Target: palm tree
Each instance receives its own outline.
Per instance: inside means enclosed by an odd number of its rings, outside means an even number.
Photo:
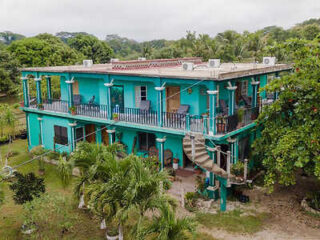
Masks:
[[[161,240],[185,240],[190,239],[191,235],[195,232],[196,226],[195,221],[187,217],[179,219],[180,218],[176,218],[174,210],[167,204],[163,204],[160,208],[160,216],[153,216],[151,224],[146,224],[146,226],[142,229],[138,238],[140,239],[144,239],[148,236],[154,236],[153,240],[154,239]]]

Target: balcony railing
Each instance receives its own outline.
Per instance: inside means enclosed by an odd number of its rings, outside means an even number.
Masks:
[[[229,116],[220,114],[222,115],[217,116],[215,120],[217,132],[217,134],[223,134],[234,131],[235,130],[243,127],[255,121],[257,118],[259,114],[259,107],[254,107],[256,108],[245,108],[237,110],[235,114]]]
[[[181,114],[169,112],[162,112],[161,116],[162,124],[164,128],[195,132],[207,134],[209,131],[209,124],[210,120],[209,118],[197,115]],[[253,122],[258,117],[259,111],[259,107],[254,108],[246,108],[239,110],[233,115],[229,116],[219,111],[218,115],[215,119],[217,134],[224,134],[245,126]],[[136,108],[117,108],[112,110],[112,119],[117,121],[147,125],[152,126],[158,126],[158,112],[150,110],[147,111]],[[75,107],[75,114],[81,116],[86,116],[96,118],[107,119],[108,113],[107,105],[97,104],[77,104]],[[47,111],[67,113],[69,112],[68,103],[67,101],[54,99],[56,100],[44,100],[42,104],[38,105],[35,101],[30,101],[30,108],[36,108]]]

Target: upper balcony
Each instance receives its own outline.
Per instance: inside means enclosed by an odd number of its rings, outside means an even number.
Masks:
[[[32,101],[30,101],[29,108],[45,112],[70,114],[76,116],[81,116],[99,119],[111,120],[115,122],[122,122],[132,124],[136,124],[171,129],[179,131],[188,132],[201,133],[207,135],[211,135],[210,130],[211,118],[207,115],[192,115],[188,113],[189,105],[183,105],[175,112],[161,112],[159,115],[158,112],[145,107],[135,108],[120,107],[117,105],[111,110],[111,114],[108,113],[108,106],[91,102],[74,104],[71,109],[68,105],[68,101],[60,100],[59,99],[43,100],[41,104],[37,104],[36,98]],[[257,118],[262,105],[260,103],[258,107],[244,106],[236,106],[234,114],[228,116],[229,107],[220,106],[217,110],[216,116],[211,123],[215,125],[216,135],[223,135],[244,127],[254,122]],[[272,101],[270,98],[269,103]]]

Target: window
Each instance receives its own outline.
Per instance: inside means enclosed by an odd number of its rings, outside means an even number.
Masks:
[[[135,89],[135,101],[136,107],[139,107],[140,106],[140,102],[143,101],[147,100],[147,87],[145,86],[136,86]]]
[[[142,151],[148,151],[150,147],[155,146],[156,144],[156,138],[154,134],[150,133],[140,132],[139,134],[138,132],[139,146],[139,150]]]
[[[68,145],[68,134],[67,129],[66,127],[56,126],[57,125],[54,126],[55,142],[56,144],[67,145]]]
[[[246,80],[244,81],[242,81],[241,84],[241,95],[244,96],[248,96],[248,81]]]
[[[83,141],[84,139],[84,128],[82,127],[78,128],[76,128],[76,142]]]

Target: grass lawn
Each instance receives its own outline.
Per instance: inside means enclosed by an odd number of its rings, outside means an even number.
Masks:
[[[268,214],[264,213],[260,213],[252,212],[252,214],[243,214],[243,212],[239,210],[235,210],[228,212],[224,213],[220,212],[216,214],[204,213],[196,213],[196,220],[205,227],[210,229],[217,228],[225,230],[229,232],[236,233],[246,233],[251,234],[260,231],[263,225],[264,220],[268,219]]]
[[[68,202],[72,205],[71,212],[74,217],[71,223],[72,225],[71,231],[61,235],[61,232],[53,232],[54,229],[45,229],[41,233],[41,239],[104,239],[104,231],[99,229],[99,223],[95,220],[91,218],[91,215],[82,210],[77,210],[77,200],[73,198],[73,193],[72,186],[65,188],[64,190],[60,182],[58,174],[54,166],[47,164],[45,166],[45,171],[44,180],[45,178],[46,191],[51,194],[64,196]],[[5,200],[4,204],[0,208],[0,239],[29,239],[28,237],[21,234],[20,232],[20,228],[23,223],[23,215],[24,211],[22,206],[15,204],[12,199],[12,192],[9,190],[8,183],[4,183]],[[17,140],[11,145],[11,150],[17,153],[13,157],[9,159],[9,165],[13,166],[30,159],[27,149],[27,144],[26,140]],[[33,171],[37,174],[38,164],[36,161],[20,167],[18,171],[25,173]],[[4,161],[4,157],[7,152],[9,145],[0,146],[1,161]],[[3,166],[3,165],[0,161],[0,165]]]

